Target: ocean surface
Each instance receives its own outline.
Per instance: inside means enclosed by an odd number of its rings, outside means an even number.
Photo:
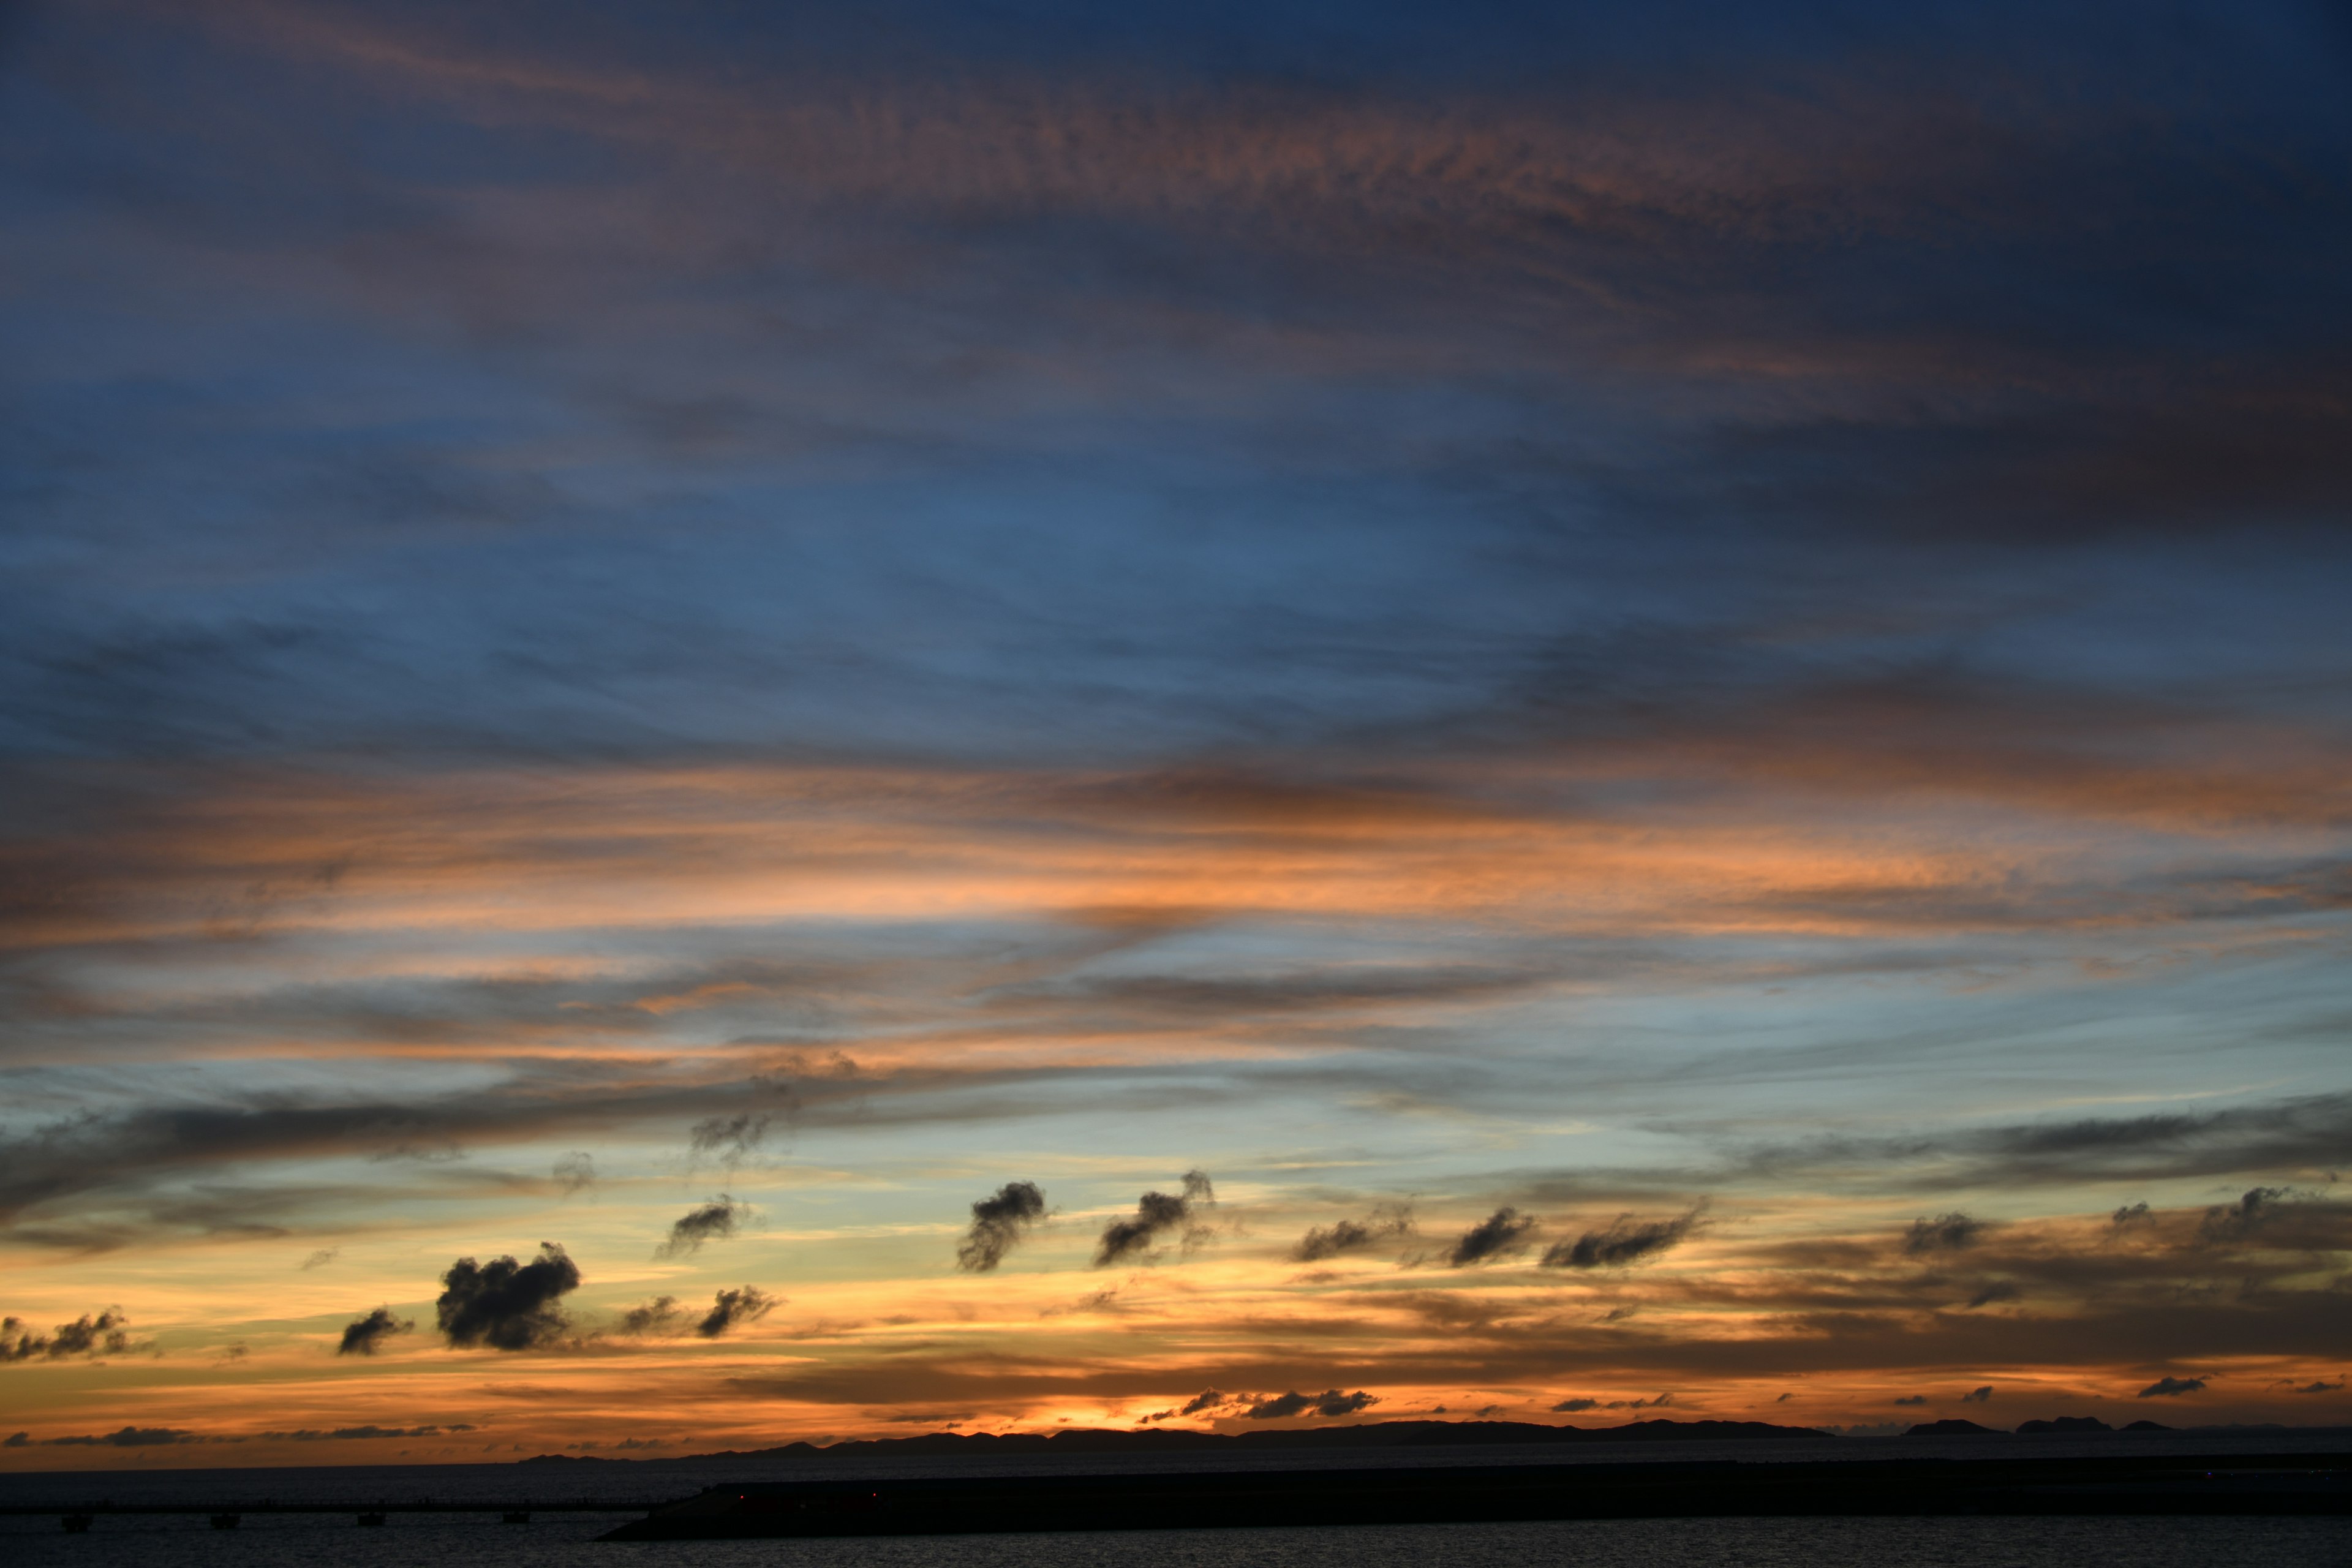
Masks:
[[[9,1568],[285,1568],[319,1563],[365,1568],[1474,1568],[1552,1563],[1584,1568],[2352,1568],[2352,1519],[1696,1519],[710,1542],[601,1543],[593,1538],[660,1503],[736,1480],[1414,1465],[1909,1458],[1933,1452],[1965,1457],[2035,1453],[2343,1451],[2347,1439],[2249,1433],[2093,1438],[1839,1439],[1812,1442],[1296,1451],[1252,1456],[1212,1455],[872,1458],[850,1461],[724,1460],[664,1464],[498,1465],[25,1473],[0,1476],[0,1507],[43,1510],[0,1515],[0,1561]],[[99,1516],[88,1534],[66,1534],[58,1514],[109,1502],[227,1510],[262,1502],[433,1507],[435,1511],[393,1512],[383,1528],[358,1528],[352,1512],[244,1515],[236,1531],[214,1531],[204,1512]],[[533,1507],[531,1522],[510,1526],[467,1506]]]

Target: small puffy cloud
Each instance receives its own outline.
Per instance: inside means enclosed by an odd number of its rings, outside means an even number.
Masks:
[[[1675,1402],[1672,1393],[1662,1393],[1649,1399],[1609,1401],[1605,1408],[1635,1410],[1668,1407]]]
[[[736,1289],[722,1289],[716,1293],[712,1309],[696,1324],[695,1332],[705,1338],[718,1338],[738,1325],[757,1321],[767,1316],[781,1301],[754,1287],[748,1285]]]
[[[1928,1404],[1927,1398],[1924,1395],[1897,1396],[1893,1402],[1896,1406],[1923,1406]]]
[[[1963,1250],[1974,1245],[1985,1228],[1983,1223],[1963,1212],[1952,1211],[1931,1219],[1924,1217],[1916,1220],[1906,1237],[1904,1249],[1907,1255],[1919,1256],[1940,1252]]]
[[[1527,1237],[1538,1223],[1533,1217],[1522,1215],[1514,1207],[1505,1206],[1463,1234],[1448,1254],[1449,1267],[1461,1268],[1523,1249]]]
[[[1375,1247],[1409,1234],[1412,1227],[1410,1209],[1402,1205],[1387,1205],[1374,1211],[1367,1221],[1342,1219],[1327,1227],[1311,1227],[1292,1250],[1291,1257],[1296,1262],[1314,1262]]]
[[[1229,1402],[1228,1396],[1220,1391],[1212,1389],[1204,1391],[1186,1403],[1177,1414],[1181,1416],[1190,1416],[1214,1409]]]
[[[1589,1397],[1573,1397],[1563,1399],[1549,1407],[1553,1412],[1570,1413],[1588,1411],[1600,1407],[1601,1401]]]
[[[315,1270],[335,1261],[340,1256],[340,1247],[322,1247],[315,1250],[310,1254],[299,1267],[302,1271]]]
[[[1101,1234],[1092,1266],[1101,1268],[1149,1250],[1160,1236],[1182,1228],[1188,1243],[1207,1236],[1207,1230],[1196,1223],[1199,1207],[1215,1204],[1213,1185],[1206,1173],[1197,1169],[1186,1173],[1180,1195],[1150,1191],[1141,1195],[1135,1216],[1110,1222]]]
[[[728,1117],[710,1117],[696,1123],[689,1131],[689,1152],[695,1156],[712,1155],[730,1166],[740,1163],[763,1142],[773,1122],[768,1112],[745,1112]]]
[[[1974,1403],[1982,1404],[1989,1403],[1993,1394],[1992,1385],[1981,1385],[1961,1395],[1961,1403]]]
[[[445,1289],[436,1303],[438,1328],[452,1349],[485,1345],[509,1352],[541,1348],[558,1342],[570,1328],[559,1299],[581,1285],[581,1272],[559,1243],[541,1242],[538,1257],[527,1264],[507,1255],[479,1265],[473,1258],[461,1258],[441,1277]]]
[[[57,1325],[48,1336],[35,1335],[24,1321],[12,1317],[0,1320],[0,1363],[68,1359],[72,1357],[129,1352],[135,1348],[128,1336],[127,1317],[115,1308],[94,1314],[84,1314],[73,1322]]]
[[[2344,1391],[2347,1385],[2341,1379],[2336,1381],[2317,1380],[2303,1385],[2293,1387],[2288,1392],[2298,1394],[2321,1394]]]
[[[1294,1391],[1260,1401],[1251,1405],[1244,1414],[1249,1419],[1280,1419],[1310,1413],[1330,1419],[1357,1413],[1378,1402],[1377,1397],[1360,1390],[1350,1394],[1333,1388],[1317,1395],[1308,1395]]]
[[[2184,1379],[2167,1375],[2139,1391],[2136,1397],[2144,1399],[2182,1396],[2202,1391],[2208,1386],[2205,1379],[2192,1377]]]
[[[0,1447],[22,1447],[29,1446],[30,1440],[28,1432],[19,1430],[10,1435],[4,1440],[0,1440]]]
[[[692,1209],[673,1223],[666,1239],[654,1250],[656,1258],[667,1259],[698,1252],[706,1241],[734,1237],[740,1226],[754,1215],[753,1208],[724,1193]]]
[[[1678,1216],[1643,1221],[1622,1213],[1605,1228],[1587,1231],[1571,1242],[1565,1239],[1548,1249],[1540,1260],[1544,1267],[1580,1269],[1622,1268],[1668,1250],[1681,1243],[1698,1224],[1701,1209],[1696,1207]]]
[[[2000,1302],[2015,1300],[2021,1294],[2016,1284],[2006,1281],[1995,1281],[1988,1284],[1978,1290],[1967,1302],[1967,1307],[1971,1310]]]
[[[994,1194],[971,1204],[971,1222],[957,1251],[959,1268],[969,1272],[992,1272],[1024,1237],[1029,1227],[1044,1217],[1046,1208],[1044,1192],[1032,1182],[1006,1182]]]
[[[571,1151],[559,1157],[553,1163],[551,1176],[560,1192],[567,1196],[576,1194],[593,1185],[597,1181],[593,1154],[584,1151]]]
[[[2141,1201],[2116,1208],[2109,1216],[2109,1223],[2112,1227],[2120,1229],[2146,1222],[2152,1217],[2150,1206],[2147,1202]]]
[[[2236,1204],[2212,1206],[2206,1211],[2200,1226],[2200,1237],[2206,1241],[2224,1243],[2246,1239],[2275,1217],[2283,1201],[2289,1197],[2288,1189],[2278,1187],[2256,1187],[2246,1191]]]
[[[411,1331],[415,1326],[413,1321],[398,1318],[385,1306],[381,1306],[344,1327],[336,1353],[373,1355],[383,1343],[396,1335]]]
[[[669,1332],[682,1314],[676,1297],[664,1294],[628,1309],[623,1314],[617,1331],[625,1336],[640,1337]]]

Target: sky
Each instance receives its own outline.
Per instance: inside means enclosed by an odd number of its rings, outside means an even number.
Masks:
[[[0,11],[0,1468],[261,1465],[702,1451],[935,1430],[1263,1429],[1345,1419],[1753,1419],[1868,1434],[1925,1419],[2352,1423],[2352,21],[2325,5],[1061,5],[17,1]]]

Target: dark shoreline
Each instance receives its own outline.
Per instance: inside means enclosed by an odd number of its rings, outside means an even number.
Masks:
[[[608,1542],[1313,1526],[1623,1518],[1772,1516],[2156,1515],[2352,1516],[2352,1456],[2284,1453],[2217,1457],[1858,1460],[1808,1463],[1681,1462],[1047,1477],[735,1484],[713,1488],[599,1537]]]

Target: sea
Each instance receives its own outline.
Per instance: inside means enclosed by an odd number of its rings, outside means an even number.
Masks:
[[[599,1534],[705,1487],[740,1481],[1409,1465],[1909,1458],[1931,1451],[1958,1457],[2120,1452],[2118,1435],[2101,1438],[1825,1439],[1820,1443],[1625,1445],[1463,1449],[1296,1450],[1238,1460],[1233,1455],[919,1457],[790,1463],[767,1459],[262,1469],[142,1469],[0,1475],[0,1561],[9,1568],[1507,1568],[1527,1563],[1593,1568],[2352,1568],[2352,1518],[1728,1518],[675,1542],[603,1542]],[[2130,1452],[2275,1453],[2278,1435],[2152,1436],[2130,1444]],[[98,1513],[86,1534],[63,1531],[62,1513],[112,1505],[185,1506],[190,1513]],[[266,1501],[338,1505],[334,1512],[245,1512]],[[493,1508],[530,1509],[528,1523],[504,1523]],[[240,1512],[236,1530],[213,1529],[213,1510]],[[386,1508],[382,1527],[359,1528],[357,1512]],[[2352,1438],[2294,1446],[2343,1451]]]

